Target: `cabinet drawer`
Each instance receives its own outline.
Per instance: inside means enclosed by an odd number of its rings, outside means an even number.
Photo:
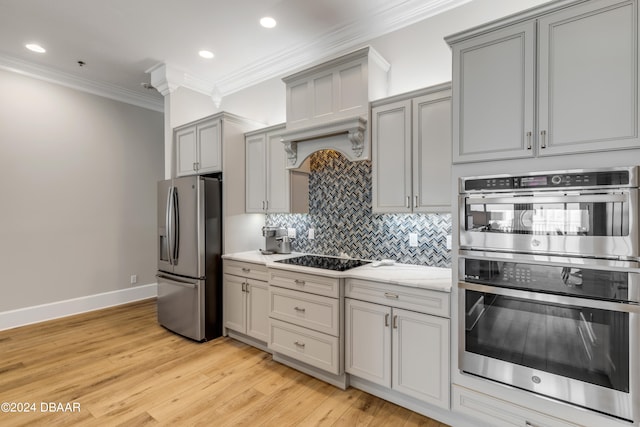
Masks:
[[[230,260],[224,260],[223,265],[223,269],[224,273],[262,281],[268,281],[268,276],[267,267],[260,264],[249,263]]]
[[[271,286],[269,288],[269,295],[270,317],[312,329],[317,331],[336,336],[338,335],[339,327],[339,300],[337,299]]]
[[[475,417],[482,420],[491,420],[491,424],[497,427],[521,427],[526,425],[550,427],[577,427],[577,425],[572,423],[531,410],[493,397],[488,395],[455,385],[453,385],[453,410],[462,413]]]
[[[391,306],[443,317],[450,317],[450,294],[448,293],[419,288],[388,284],[381,283],[357,279],[347,279],[345,287],[345,297]]]
[[[341,374],[341,366],[339,358],[339,339],[335,337],[274,319],[270,319],[270,338],[268,347],[274,352],[282,354],[323,370],[337,375]]]
[[[285,270],[273,269],[269,269],[269,284],[272,285],[300,291],[336,298],[338,298],[340,293],[340,279],[322,276],[294,272]]]

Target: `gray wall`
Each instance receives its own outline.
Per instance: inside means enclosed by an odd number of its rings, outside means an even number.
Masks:
[[[155,262],[156,182],[164,177],[163,114],[5,71],[0,70],[0,207],[0,312],[131,287],[130,275],[138,274],[138,285],[155,283]]]

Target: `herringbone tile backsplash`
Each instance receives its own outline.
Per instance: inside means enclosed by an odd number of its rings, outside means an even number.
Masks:
[[[451,268],[451,253],[446,247],[446,236],[451,234],[451,214],[374,214],[371,209],[372,187],[371,161],[349,162],[337,151],[320,151],[311,156],[310,193],[310,214],[269,214],[266,218],[266,225],[296,228],[297,238],[291,243],[294,251],[338,256],[343,252],[352,257],[366,259],[393,259],[399,262]],[[409,233],[418,233],[418,247],[409,247]],[[315,228],[315,239],[309,240],[306,235],[309,228]]]

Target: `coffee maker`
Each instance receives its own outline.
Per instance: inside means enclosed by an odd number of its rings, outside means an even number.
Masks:
[[[262,227],[262,233],[265,238],[265,249],[261,252],[266,255],[275,253],[286,254],[291,253],[291,246],[290,244],[291,240],[288,236],[288,232],[286,228],[283,227],[267,226]]]

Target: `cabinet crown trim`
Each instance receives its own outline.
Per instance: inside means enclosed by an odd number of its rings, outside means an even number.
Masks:
[[[455,44],[482,34],[525,21],[538,18],[543,15],[571,6],[588,1],[590,0],[556,0],[518,12],[509,15],[471,28],[445,37],[444,39],[447,44],[451,46]]]

